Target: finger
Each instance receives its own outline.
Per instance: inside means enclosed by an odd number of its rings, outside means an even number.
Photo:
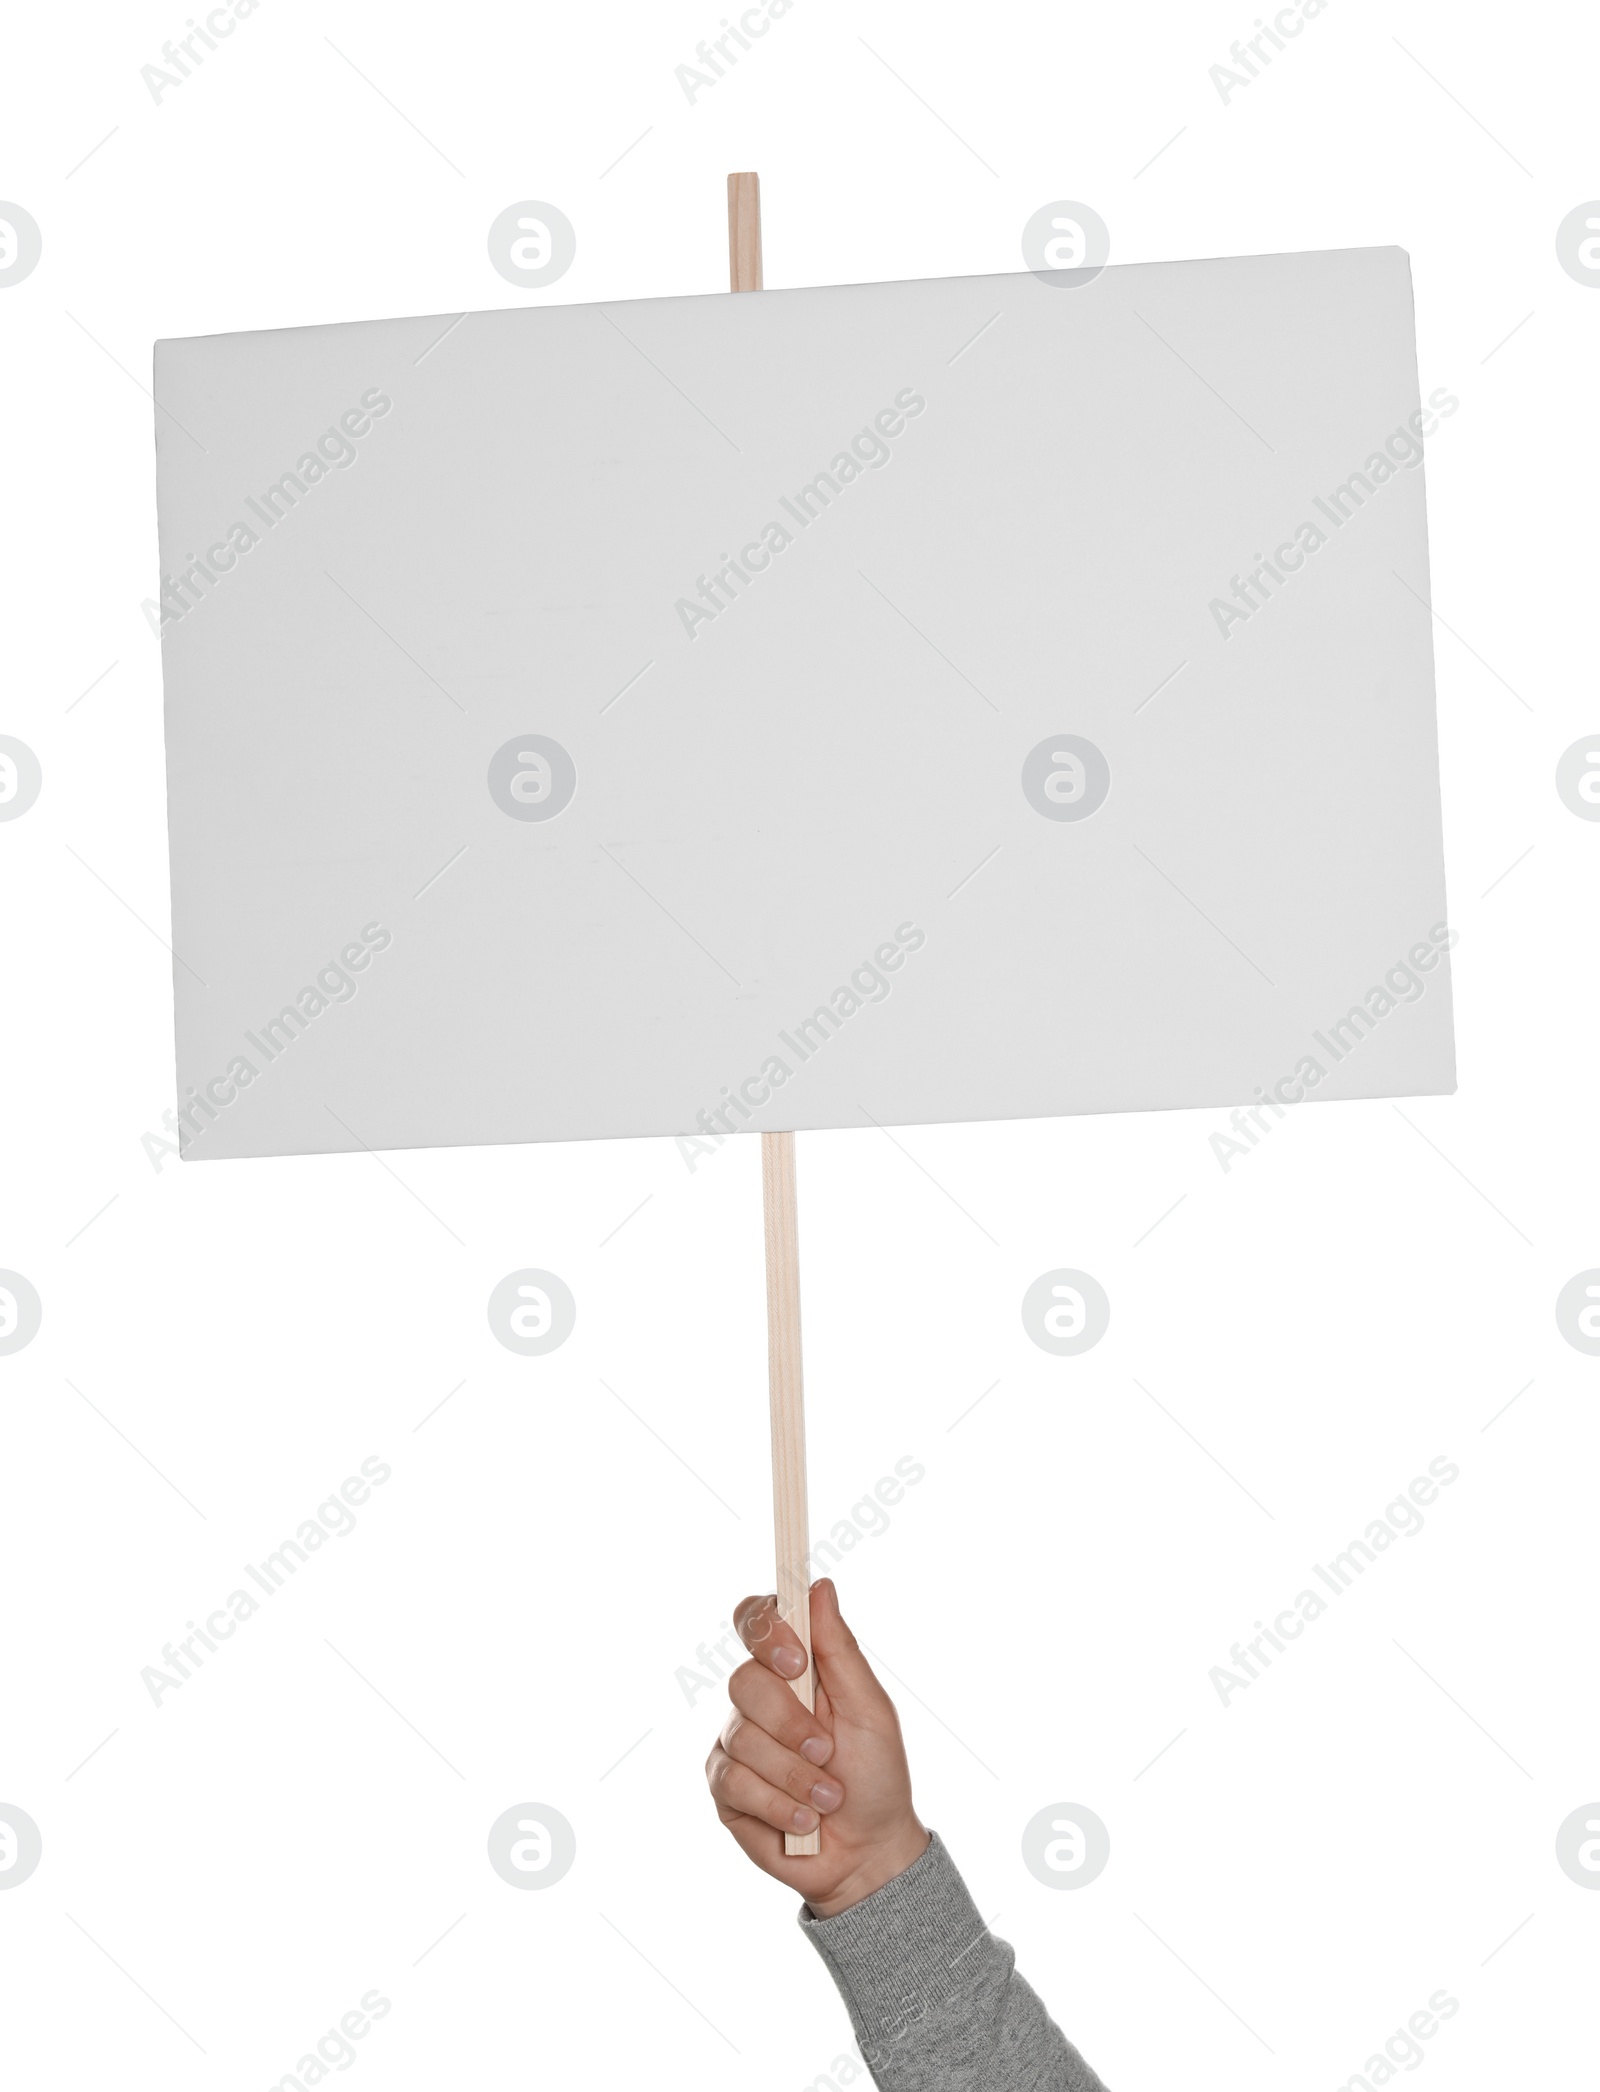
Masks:
[[[811,1626],[813,1651],[820,1679],[825,1683],[833,1708],[845,1716],[858,1708],[881,1704],[890,1699],[841,1614],[833,1580],[824,1577],[811,1586]]]
[[[792,1680],[802,1675],[807,1667],[804,1647],[792,1627],[782,1619],[775,1595],[745,1598],[735,1610],[734,1621],[741,1638],[754,1657],[783,1678]]]
[[[811,1806],[823,1816],[841,1807],[845,1797],[842,1785],[834,1778],[820,1775],[816,1764],[780,1745],[764,1728],[736,1711],[725,1727],[720,1741],[723,1752],[759,1775],[770,1786],[783,1789],[794,1803]]]
[[[785,1835],[751,1818],[736,1816],[726,1821],[725,1826],[747,1856],[758,1866],[781,1879],[797,1862],[787,1859]]]
[[[786,1684],[754,1660],[738,1667],[728,1679],[729,1697],[738,1713],[754,1723],[789,1752],[817,1766],[825,1764],[833,1752],[833,1740],[823,1725]]]
[[[754,1771],[730,1757],[719,1745],[712,1753],[706,1768],[708,1782],[721,1820],[729,1825],[735,1817],[748,1817],[777,1831],[805,1833],[818,1827],[818,1812],[767,1783]]]
[[[751,1817],[737,1814],[721,1815],[724,1826],[749,1858],[765,1871],[783,1879],[798,1865],[803,1868],[809,1863],[804,1860],[790,1860],[786,1854],[786,1834]]]

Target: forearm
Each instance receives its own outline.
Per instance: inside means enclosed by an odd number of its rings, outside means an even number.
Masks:
[[[835,1917],[818,1918],[805,1906],[799,1919],[844,1997],[864,2058],[882,2092],[1106,2092],[1099,2079],[1060,2032],[1029,1985],[1016,1973],[1012,1948],[990,1934],[941,1841],[935,1833],[924,1856],[888,1884]]]

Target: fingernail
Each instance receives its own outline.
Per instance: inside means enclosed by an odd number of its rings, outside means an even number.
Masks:
[[[835,1809],[842,1803],[844,1796],[842,1788],[832,1781],[820,1781],[813,1784],[810,1791],[812,1800],[819,1812]]]
[[[816,1765],[825,1764],[831,1754],[832,1746],[830,1739],[819,1736],[812,1736],[805,1739],[800,1746],[800,1754]]]
[[[782,1646],[774,1650],[772,1657],[773,1667],[786,1677],[793,1678],[799,1676],[806,1668],[806,1659],[803,1651]]]
[[[802,1833],[810,1832],[817,1827],[818,1819],[814,1811],[803,1807],[797,1807],[793,1813],[793,1826],[796,1831]]]

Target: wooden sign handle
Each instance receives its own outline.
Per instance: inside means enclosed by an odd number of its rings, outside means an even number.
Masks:
[[[802,1361],[794,1134],[788,1131],[761,1134],[769,1349],[769,1381],[777,1594],[781,1616],[795,1629],[806,1651],[809,1664],[792,1688],[808,1709],[815,1706],[809,1611],[809,1535]],[[735,293],[763,288],[759,180],[754,172],[730,174],[727,178],[730,287]],[[820,1831],[785,1835],[785,1851],[790,1856],[814,1855],[820,1851]]]
[[[759,180],[757,173],[729,173],[727,181],[730,279],[730,289],[735,292],[763,289]]]
[[[787,1131],[761,1134],[768,1318],[770,1419],[777,1593],[780,1614],[796,1630],[808,1657],[807,1669],[791,1686],[808,1710],[815,1706],[809,1607],[807,1478],[801,1340],[799,1272],[794,1133]],[[820,1831],[785,1835],[785,1850],[790,1855],[816,1854],[820,1849]]]

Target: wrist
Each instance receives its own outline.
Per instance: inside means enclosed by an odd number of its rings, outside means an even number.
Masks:
[[[828,1897],[808,1897],[809,1907],[817,1918],[832,1918],[860,1903],[913,1866],[927,1852],[931,1833],[912,1815],[907,1822],[875,1847]]]

